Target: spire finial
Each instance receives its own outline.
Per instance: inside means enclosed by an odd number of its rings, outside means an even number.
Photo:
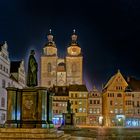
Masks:
[[[74,28],[73,31],[74,35],[76,31]]]
[[[50,35],[52,31],[50,28],[49,31]]]

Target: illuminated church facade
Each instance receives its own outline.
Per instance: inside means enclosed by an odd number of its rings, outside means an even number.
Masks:
[[[83,84],[83,58],[80,46],[79,45],[77,42],[77,36],[75,33],[75,29],[71,37],[71,41],[69,44],[67,48],[66,56],[63,58],[59,58],[58,56],[58,52],[57,47],[53,39],[53,35],[51,33],[51,29],[50,32],[47,37],[48,38],[48,42],[44,45],[42,57],[41,55],[41,86],[48,87],[52,87],[53,85],[60,86],[67,86],[72,84],[76,84],[80,85]]]

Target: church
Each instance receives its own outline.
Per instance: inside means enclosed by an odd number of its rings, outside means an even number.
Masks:
[[[72,84],[76,84],[80,85],[83,84],[83,58],[80,46],[79,45],[77,42],[77,36],[75,32],[75,30],[73,30],[73,33],[71,37],[71,41],[67,47],[67,50],[66,55],[63,59],[58,56],[58,52],[57,47],[53,39],[53,36],[50,29],[50,31],[47,37],[48,38],[48,42],[44,45],[43,49],[43,53],[41,57],[41,86],[48,87],[52,87],[53,85],[58,86],[67,86]]]

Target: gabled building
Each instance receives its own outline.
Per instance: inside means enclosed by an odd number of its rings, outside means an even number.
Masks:
[[[24,63],[23,59],[22,61],[10,62],[8,48],[7,42],[6,42],[2,44],[0,44],[0,125],[4,126],[2,125],[4,124],[6,120],[7,108],[7,94],[6,87],[13,87],[22,88],[26,86],[25,81],[25,76]],[[16,62],[16,66],[15,64]]]
[[[25,73],[24,62],[23,60],[19,61],[11,61],[10,72],[10,77],[13,81],[14,83],[14,81],[18,83],[18,87],[20,84],[21,88],[24,87],[25,87],[26,83]],[[11,82],[11,86],[14,86],[13,82],[12,84]]]
[[[105,126],[124,126],[125,124],[125,105],[124,101],[125,97],[125,90],[127,86],[128,88],[128,84],[119,70],[118,71],[118,72],[110,78],[110,79],[105,85],[103,88],[102,94],[103,104],[103,121]]]
[[[92,91],[89,92],[88,97],[88,108],[87,106],[88,112],[88,119],[87,117],[88,121],[87,124],[90,125],[92,125],[97,126],[102,125],[103,121],[102,123],[102,117],[103,119],[102,114],[102,96],[101,92],[98,91],[95,86],[94,86]]]
[[[0,44],[0,125],[3,125],[6,119],[7,102],[7,92],[5,88],[9,86],[10,84],[10,77],[9,79],[10,73],[10,63],[8,49],[7,51],[8,47],[7,42],[6,42],[2,44]]]

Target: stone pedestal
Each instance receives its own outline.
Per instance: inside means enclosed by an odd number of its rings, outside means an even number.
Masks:
[[[63,131],[58,131],[54,129],[50,129],[36,128],[32,129],[28,128],[0,128],[0,140],[46,140],[44,139],[51,140],[49,139],[58,140],[68,140],[72,137],[69,135],[65,135]]]
[[[50,124],[52,119],[52,99],[48,90],[46,89],[48,88],[40,87],[33,87],[35,88],[30,87],[30,88],[19,89],[12,87],[8,87],[10,88],[7,88],[8,103],[7,108],[7,116],[6,127],[28,128],[38,128],[47,127],[47,124]]]
[[[61,125],[74,125],[75,124],[74,121],[74,113],[63,113],[63,124]]]

